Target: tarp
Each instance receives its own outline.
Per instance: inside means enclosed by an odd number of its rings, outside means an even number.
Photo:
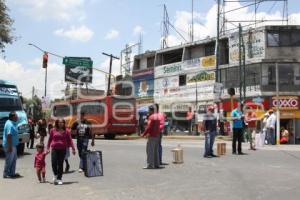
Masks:
[[[148,113],[148,106],[145,106],[141,107],[138,109],[138,113]]]

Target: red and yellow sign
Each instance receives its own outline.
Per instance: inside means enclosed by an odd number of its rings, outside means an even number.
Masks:
[[[297,96],[280,96],[277,100],[277,97],[272,97],[271,104],[270,108],[271,106],[275,110],[278,104],[280,110],[295,110],[299,109],[299,97]]]
[[[200,63],[201,61],[201,66],[204,67],[212,67],[216,65],[216,59],[215,55],[210,56],[202,57]]]

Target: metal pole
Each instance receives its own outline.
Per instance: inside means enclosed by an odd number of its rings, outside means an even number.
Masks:
[[[220,18],[219,20],[220,16],[220,0],[218,0],[217,16],[217,31],[216,46],[216,54],[215,52],[216,58],[216,71],[215,82],[219,82],[219,62],[220,64],[219,59],[219,45],[220,29]]]
[[[194,0],[192,0],[192,25],[191,30],[192,28],[191,33],[191,42],[195,41],[194,40],[194,18],[193,20],[194,16]]]
[[[46,97],[47,93],[47,66],[45,69],[45,86],[44,97]]]
[[[279,77],[278,64],[276,61],[275,65],[276,69],[276,101],[277,99],[276,108],[276,141],[277,145],[280,145],[280,118],[279,101]]]
[[[245,62],[246,57],[245,52],[246,54],[245,49],[245,45],[244,40],[242,35],[241,34],[242,45],[243,53],[242,57],[243,61],[243,100],[245,103],[246,97],[246,72],[245,67],[246,69]]]
[[[240,102],[241,104],[242,102],[242,75],[241,77],[242,73],[242,63],[240,62],[242,62],[241,58],[242,60],[242,54],[241,56],[242,51],[241,53],[242,49],[241,45],[242,29],[241,24],[239,22],[239,84],[240,82],[239,86]]]
[[[112,64],[112,56],[110,56],[110,61],[109,72],[108,85],[107,92],[107,96],[111,95],[110,94],[110,86],[111,78]]]

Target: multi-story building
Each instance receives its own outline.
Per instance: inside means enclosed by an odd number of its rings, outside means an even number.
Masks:
[[[276,62],[278,66],[279,99],[281,115],[281,125],[286,127],[292,134],[290,138],[290,143],[300,143],[300,130],[300,117],[299,103],[300,87],[300,26],[266,26],[254,29],[249,29],[243,32],[242,36],[245,48],[245,69],[239,65],[239,45],[240,43],[238,31],[229,35],[222,36],[220,40],[220,80],[224,86],[224,91],[221,97],[222,107],[228,114],[232,109],[227,90],[229,88],[235,88],[235,99],[234,106],[240,99],[240,82],[245,83],[245,90],[246,92],[244,102],[254,105],[259,104],[263,106],[254,106],[257,110],[259,116],[276,105]],[[215,38],[207,38],[207,39],[169,48],[158,50],[151,53],[154,64],[154,101],[160,105],[162,111],[171,117],[170,113],[173,112],[176,116],[184,118],[190,106],[196,110],[202,109],[206,105],[215,102],[213,91],[215,80]],[[135,67],[140,69],[142,65],[140,61],[147,58],[146,53],[135,57]],[[186,123],[183,119],[177,122],[184,130]],[[245,70],[245,76],[242,74]],[[140,64],[136,61],[139,60]]]
[[[154,66],[155,52],[151,51],[152,52],[148,51],[149,52],[135,56],[133,67],[132,79],[134,86],[134,93],[137,99],[137,108],[140,109],[140,108],[148,106],[154,103],[153,95],[154,89]]]

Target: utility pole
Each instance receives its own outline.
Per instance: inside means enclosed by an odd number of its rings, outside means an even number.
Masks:
[[[279,96],[279,75],[278,66],[278,62],[275,63],[276,77],[276,144],[279,145],[280,145],[280,116],[279,103],[280,105]]]
[[[220,18],[219,20],[220,16],[220,0],[218,0],[217,15],[217,30],[216,47],[215,53],[216,57],[216,69],[215,82],[219,82],[220,81],[219,74],[219,62],[220,64],[219,59],[220,61],[219,56],[219,46],[220,30]]]
[[[192,0],[192,20],[191,35],[191,42],[195,41],[194,40],[194,0]]]
[[[110,90],[111,75],[112,69],[112,60],[115,59],[119,60],[119,58],[115,56],[111,55],[113,54],[108,54],[103,52],[102,54],[106,56],[110,57],[110,61],[109,74],[108,85],[107,92],[107,96],[110,96],[111,95]]]
[[[240,103],[242,103],[242,28],[240,22],[239,25],[239,91],[240,99]]]

